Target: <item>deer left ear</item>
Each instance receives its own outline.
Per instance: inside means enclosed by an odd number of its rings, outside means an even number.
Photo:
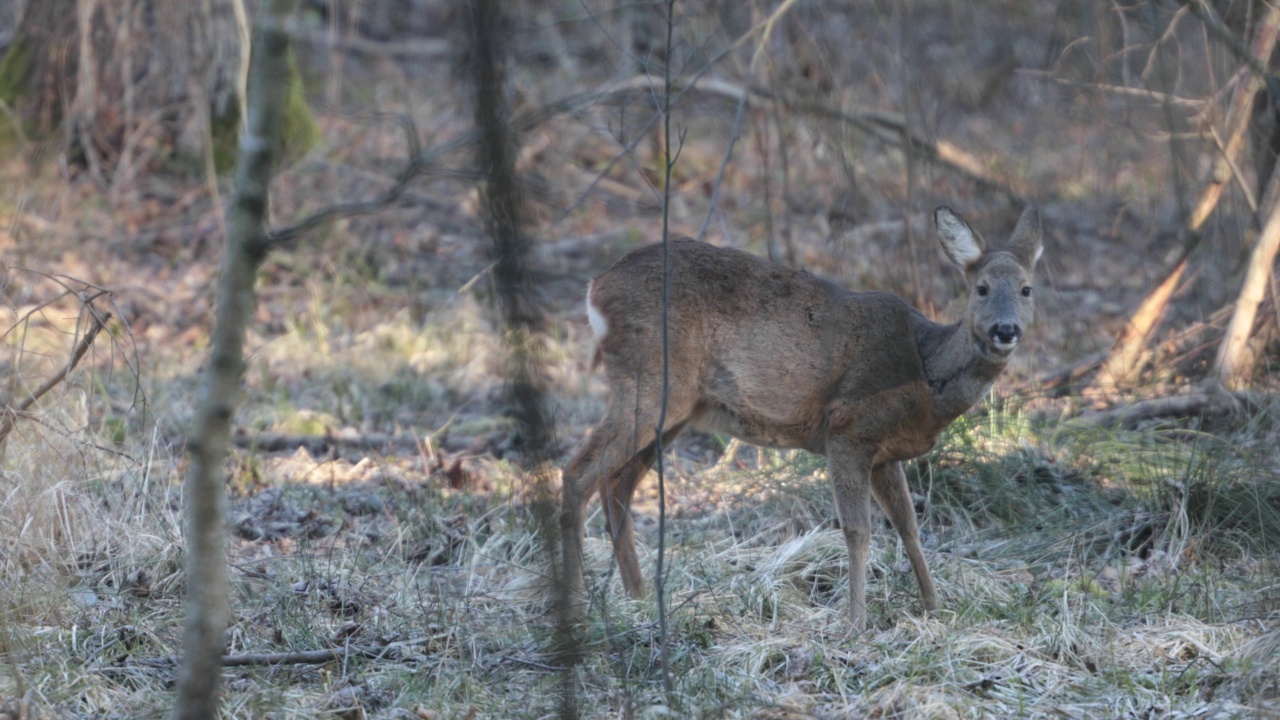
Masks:
[[[1008,250],[1012,253],[1029,269],[1033,270],[1043,251],[1042,233],[1039,213],[1034,205],[1028,205],[1022,214],[1013,232],[1008,245]]]
[[[966,272],[978,262],[984,251],[984,241],[968,224],[962,217],[946,206],[941,206],[935,210],[935,222],[939,238],[947,256],[957,267]]]

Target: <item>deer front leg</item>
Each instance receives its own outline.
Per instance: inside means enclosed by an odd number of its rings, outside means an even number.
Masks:
[[[850,559],[849,577],[850,581],[849,610],[851,626],[855,632],[864,631],[866,623],[866,568],[871,531],[870,510],[870,473],[874,449],[843,438],[833,438],[827,445],[828,472],[833,483],[836,506]]]
[[[938,595],[920,544],[916,516],[905,475],[899,462],[890,462],[877,465],[872,470],[871,485],[874,496],[903,541],[906,552],[919,586],[923,604],[926,610],[932,612],[941,608]]]

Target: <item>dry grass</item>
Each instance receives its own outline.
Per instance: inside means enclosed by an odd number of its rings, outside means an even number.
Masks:
[[[1266,717],[1275,699],[1273,656],[1280,602],[1273,547],[1191,543],[1135,475],[1100,475],[1095,457],[1060,455],[1059,494],[1076,498],[1074,515],[1046,506],[1036,518],[1001,518],[958,503],[937,489],[945,472],[976,476],[1010,467],[1003,492],[1017,492],[1047,459],[1026,447],[1069,452],[1027,429],[1021,450],[988,433],[996,424],[980,421],[951,435],[930,460],[936,490],[927,496],[925,537],[946,609],[925,618],[895,535],[882,525],[874,540],[869,593],[871,630],[851,637],[845,622],[847,556],[832,514],[820,465],[803,456],[766,458],[764,470],[715,468],[689,459],[687,443],[673,487],[670,578],[674,696],[665,697],[659,682],[653,601],[626,601],[609,566],[611,551],[595,516],[587,547],[595,597],[574,682],[584,717],[927,717]],[[314,459],[301,452],[278,458],[238,456],[237,473],[256,472],[255,490],[233,501],[231,561],[235,588],[229,654],[372,645],[387,648],[386,657],[320,665],[227,669],[224,717],[326,717],[349,705],[372,718],[427,716],[554,717],[560,684],[551,642],[546,560],[517,472],[503,461],[476,459],[468,466],[475,485],[451,491],[441,473],[424,472],[421,458]],[[27,698],[35,717],[155,717],[166,706],[173,668],[157,661],[178,651],[182,611],[176,462],[156,443],[128,447],[135,464],[65,436],[27,431],[11,439],[0,518],[4,673],[0,673],[0,698]],[[1133,551],[1112,531],[1143,512],[1171,519],[1144,550]],[[639,503],[642,557],[653,559],[652,504]],[[1164,461],[1175,464],[1183,448],[1170,445]],[[1201,533],[1231,535],[1231,526],[1199,529]],[[951,468],[959,448],[971,454]]]

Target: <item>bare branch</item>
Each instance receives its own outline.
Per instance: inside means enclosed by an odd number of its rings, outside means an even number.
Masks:
[[[5,407],[0,412],[4,414],[0,422],[0,443],[12,432],[17,418],[43,396],[63,381],[78,364],[93,344],[97,336],[111,317],[111,312],[101,316],[91,311],[93,323],[75,347],[68,361],[63,367],[29,395],[26,399],[16,405],[4,403]]]
[[[1188,98],[1139,87],[1133,87],[1103,83],[1093,83],[1076,81],[1055,76],[1048,71],[1021,69],[1020,74],[1050,81],[1061,86],[1083,90],[1089,90],[1129,98],[1149,100],[1154,104],[1188,108],[1199,111],[1212,101],[1202,98]]]
[[[309,216],[296,224],[269,232],[265,240],[269,247],[276,248],[289,248],[306,233],[330,222],[343,218],[371,214],[389,206],[398,200],[407,190],[411,182],[429,166],[436,156],[444,154],[444,149],[434,155],[430,153],[414,156],[398,175],[392,187],[377,197],[362,201],[332,205]]]
[[[1147,340],[1159,319],[1186,267],[1188,258],[1201,240],[1200,230],[1217,207],[1226,183],[1232,177],[1235,160],[1241,153],[1258,93],[1263,86],[1262,78],[1267,76],[1264,67],[1261,76],[1237,83],[1228,107],[1228,115],[1225,140],[1219,143],[1219,153],[1212,170],[1184,224],[1184,247],[1175,265],[1164,278],[1141,302],[1113,349],[1100,378],[1105,385],[1130,380],[1137,373]],[[1256,23],[1251,48],[1240,49],[1256,73],[1261,66],[1260,58],[1269,59],[1275,47],[1277,28],[1280,24],[1280,10],[1266,3],[1264,14]],[[1210,29],[1221,23],[1196,0],[1187,5]],[[1218,32],[1231,36],[1223,27]]]
[[[354,35],[346,36],[337,36],[328,32],[297,32],[292,36],[296,41],[374,56],[410,58],[418,61],[444,58],[448,53],[450,43],[446,40],[423,39],[399,41],[384,41],[372,40]]]
[[[739,100],[732,129],[726,149],[712,186],[712,193],[706,214],[697,235],[697,240],[702,240],[708,231],[712,218],[716,211],[720,190],[725,172],[733,154],[733,150],[739,138],[749,94],[744,92]],[[748,83],[754,78],[758,61],[762,56],[774,29],[778,22],[794,5],[797,0],[786,0],[765,20],[756,49],[752,56],[746,75]]]
[[[1183,4],[1203,23],[1206,28],[1229,48],[1237,57],[1240,61],[1244,62],[1255,75],[1264,80],[1280,80],[1277,76],[1269,71],[1265,64],[1266,58],[1259,59],[1241,39],[1231,32],[1213,10],[1201,0],[1182,0]]]

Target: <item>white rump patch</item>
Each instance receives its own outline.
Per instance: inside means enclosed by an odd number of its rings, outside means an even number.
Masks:
[[[586,303],[586,309],[588,321],[598,339],[604,339],[608,328],[607,320],[593,304],[592,299],[594,280],[588,283]]]

